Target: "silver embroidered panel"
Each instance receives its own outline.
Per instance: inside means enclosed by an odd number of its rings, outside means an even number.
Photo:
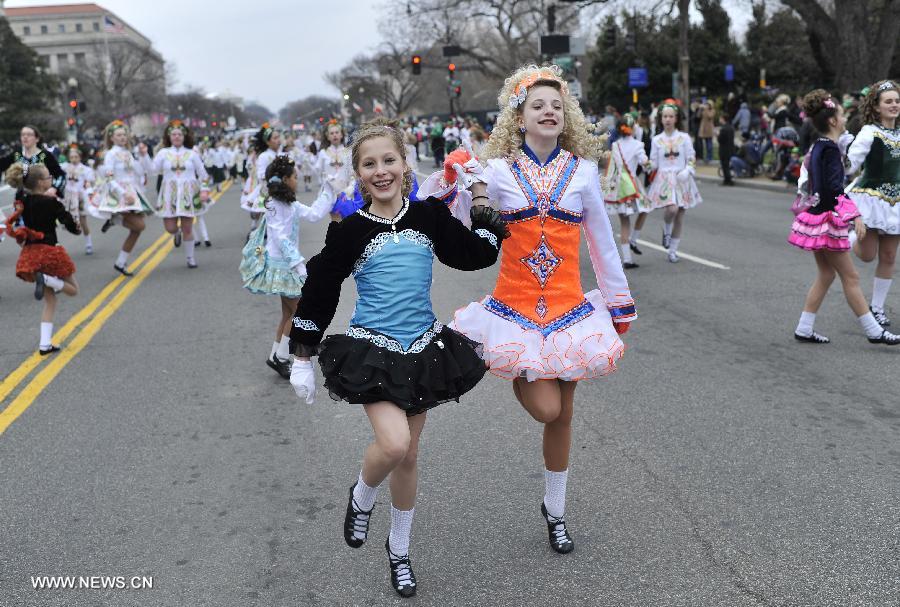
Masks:
[[[350,326],[345,334],[353,338],[365,339],[373,343],[377,346],[384,348],[392,352],[396,352],[402,354],[417,354],[422,352],[434,339],[439,332],[443,330],[443,326],[440,322],[435,321],[434,325],[413,343],[408,349],[404,349],[398,341],[384,335],[371,332],[362,327]]]
[[[321,331],[314,322],[306,319],[301,319],[296,317],[292,317],[292,322],[295,327],[308,331]]]
[[[394,233],[390,232],[382,232],[375,237],[368,243],[359,259],[353,264],[352,275],[356,276],[368,260],[380,250],[393,237]],[[433,243],[427,236],[415,230],[409,229],[405,229],[395,234],[415,244],[428,248],[433,252]]]
[[[485,229],[481,228],[474,230],[474,233],[480,237],[488,240],[495,248],[499,249],[497,237],[492,233]]]

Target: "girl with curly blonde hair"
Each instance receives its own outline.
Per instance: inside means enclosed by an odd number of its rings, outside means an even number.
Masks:
[[[497,206],[512,235],[504,242],[499,275],[493,294],[456,312],[451,327],[484,346],[482,356],[493,374],[512,381],[513,392],[527,413],[544,425],[543,440],[545,495],[540,508],[547,525],[551,549],[559,553],[570,553],[575,546],[565,520],[565,499],[576,382],[612,373],[626,348],[620,337],[637,316],[604,203],[597,161],[604,158],[603,139],[592,134],[558,67],[529,65],[509,76],[499,96],[500,116],[482,155],[489,160],[485,168],[463,151],[455,151],[446,159],[444,174],[431,176],[419,190],[443,199],[458,218],[466,215],[463,209],[480,200]],[[599,288],[584,293],[579,268],[580,233],[583,228]]]

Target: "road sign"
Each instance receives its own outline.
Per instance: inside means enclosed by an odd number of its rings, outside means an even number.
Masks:
[[[554,63],[560,67],[564,71],[568,71],[573,70],[574,66],[574,58],[568,55],[559,56],[554,59]]]
[[[577,100],[582,100],[582,85],[580,81],[576,79],[568,82],[569,92],[570,96]]]
[[[726,64],[724,71],[724,78],[726,82],[734,82],[734,68],[733,64]]]
[[[557,55],[568,54],[570,50],[570,39],[568,35],[547,35],[540,37],[540,47],[539,52],[543,55]]]
[[[628,69],[628,85],[632,88],[647,87],[649,83],[647,68],[639,67]]]

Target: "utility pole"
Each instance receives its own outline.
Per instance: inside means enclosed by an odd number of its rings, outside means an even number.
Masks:
[[[679,37],[679,86],[683,105],[682,110],[689,119],[690,106],[689,55],[689,12],[690,0],[678,0],[679,10],[679,24],[680,28]]]

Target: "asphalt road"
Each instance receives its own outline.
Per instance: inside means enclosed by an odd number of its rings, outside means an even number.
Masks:
[[[688,215],[682,251],[728,267],[724,270],[685,260],[675,266],[648,246],[629,275],[640,317],[626,338],[629,349],[614,376],[584,383],[578,388],[567,516],[578,548],[566,557],[550,552],[539,506],[543,490],[540,430],[515,401],[508,382],[489,376],[459,404],[447,403],[428,414],[420,455],[420,482],[411,553],[419,583],[418,605],[781,606],[894,606],[900,604],[900,378],[900,350],[869,345],[835,283],[816,325],[834,341],[821,347],[794,343],[792,332],[815,268],[811,257],[786,245],[791,201],[787,194],[701,184],[706,203]],[[368,544],[356,551],[345,547],[340,530],[347,489],[355,479],[370,430],[360,407],[331,401],[324,393],[309,407],[266,364],[279,303],[242,290],[237,267],[249,222],[232,188],[207,215],[214,247],[198,251],[199,270],[186,269],[181,248],[169,253],[47,386],[34,385],[34,401],[0,435],[0,606],[174,606],[395,605],[401,603],[390,587],[383,543],[389,528],[389,493],[380,490]],[[30,287],[12,275],[18,247],[7,239],[0,247],[0,376],[14,371],[36,348],[39,311]],[[116,277],[111,265],[125,232],[119,228],[95,238],[95,256],[84,257],[79,237],[61,237],[76,262],[83,293],[60,303],[58,328]],[[497,269],[463,274],[439,266],[432,296],[439,319],[491,290]],[[152,590],[33,590],[31,575],[152,575]],[[301,250],[309,257],[321,248],[325,222],[302,227]],[[354,288],[348,281],[332,331],[344,331],[352,309]],[[139,250],[161,235],[161,221],[151,218]],[[649,218],[644,237],[658,244],[661,215]],[[595,282],[585,252],[581,263],[586,290]],[[31,375],[0,404],[0,411],[20,396]],[[871,289],[872,266],[861,266],[864,290]],[[900,311],[896,288],[887,305]]]

